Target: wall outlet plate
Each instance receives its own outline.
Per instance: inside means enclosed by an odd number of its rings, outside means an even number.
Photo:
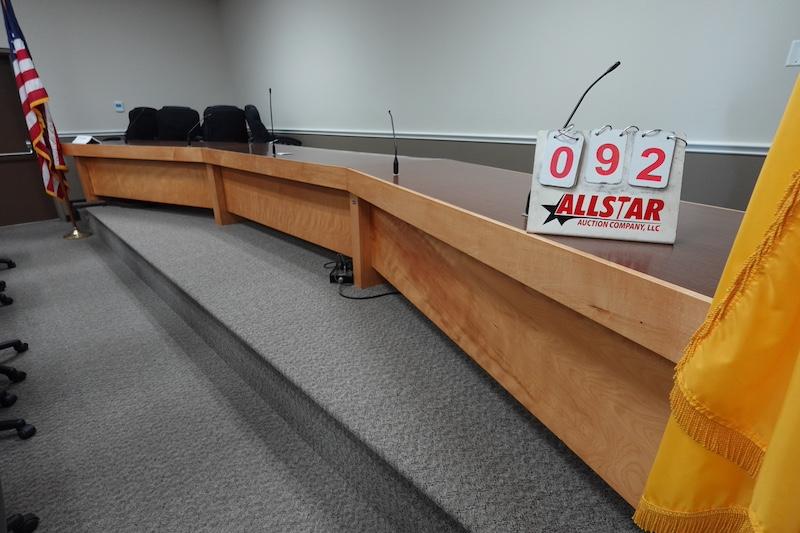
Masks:
[[[115,101],[114,100],[113,105],[114,110],[118,113],[122,113],[125,111],[125,107],[123,102],[121,101]]]
[[[800,66],[800,40],[795,40],[791,43],[789,52],[787,56],[786,63],[786,67],[795,67]]]

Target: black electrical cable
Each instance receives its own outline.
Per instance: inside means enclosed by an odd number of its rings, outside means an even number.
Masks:
[[[395,290],[383,293],[365,296],[353,296],[344,294],[343,290],[345,284],[339,281],[338,286],[338,291],[340,296],[346,299],[357,300],[368,300],[387,296],[400,294],[400,292]],[[329,275],[336,270],[342,265],[345,265],[344,257],[340,254],[338,254],[338,261],[329,261],[322,266],[328,271]]]
[[[353,296],[347,295],[343,293],[344,284],[339,283],[339,295],[344,298],[354,300],[366,300],[378,298],[386,296],[401,294],[396,290],[378,294],[366,296]]]

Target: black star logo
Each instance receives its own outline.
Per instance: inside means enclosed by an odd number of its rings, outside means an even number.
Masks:
[[[543,224],[546,224],[553,220],[557,220],[563,226],[565,222],[573,218],[580,218],[575,216],[565,215],[559,215],[555,213],[564,197],[563,195],[556,204],[552,205],[542,205],[549,213],[546,219]]]

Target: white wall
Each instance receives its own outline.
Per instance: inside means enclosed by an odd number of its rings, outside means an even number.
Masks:
[[[761,145],[770,142],[798,70],[783,67],[791,39],[800,38],[800,3],[796,0],[617,0],[613,2],[533,0],[220,0],[220,9],[240,102],[258,104],[265,116],[267,86],[273,87],[277,129],[387,131],[386,109],[391,106],[400,132],[533,138],[537,130],[561,125],[584,88],[618,58],[623,66],[593,89],[575,119],[578,127],[585,128],[610,123],[685,130],[693,143]]]
[[[208,105],[234,103],[235,92],[231,87],[227,59],[219,36],[218,7],[216,0],[15,0],[14,8],[33,54],[36,65],[50,95],[54,119],[60,132],[124,130],[127,124],[127,110],[137,106],[188,105],[201,112]],[[113,112],[113,100],[123,100],[127,107],[124,115]]]

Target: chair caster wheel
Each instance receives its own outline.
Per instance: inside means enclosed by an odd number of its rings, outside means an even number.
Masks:
[[[16,267],[16,263],[14,261],[10,261],[10,260],[6,262],[7,268],[7,269],[11,269]]]
[[[0,305],[5,306],[10,305],[14,302],[13,298],[9,297],[4,294],[0,293]]]
[[[21,439],[26,440],[32,437],[36,434],[36,428],[29,424],[25,424],[17,430],[18,435]]]
[[[17,370],[13,372],[9,373],[8,377],[11,382],[14,383],[18,383],[25,380],[27,376],[26,372]]]
[[[29,347],[27,343],[23,342],[19,342],[19,343],[14,345],[13,347],[14,349],[17,353],[21,353],[27,351]]]
[[[39,518],[33,514],[29,513],[24,515],[16,514],[9,516],[6,522],[8,531],[11,533],[30,533],[36,530],[39,524]]]
[[[0,292],[5,291],[6,287],[6,282],[1,280],[0,281]]]
[[[8,391],[3,391],[0,395],[0,406],[5,407],[9,407],[13,405],[17,401],[17,397],[15,394],[7,392]]]

